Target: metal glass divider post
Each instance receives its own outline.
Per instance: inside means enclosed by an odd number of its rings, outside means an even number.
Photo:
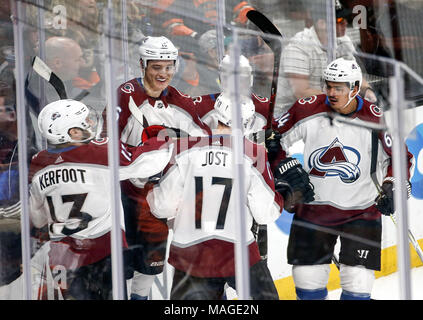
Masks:
[[[232,112],[231,148],[234,154],[232,166],[234,175],[234,185],[233,187],[235,207],[236,234],[235,253],[235,274],[237,295],[240,300],[250,300],[249,260],[246,239],[246,230],[245,207],[246,199],[244,189],[245,182],[244,179],[244,137],[241,120],[242,116],[240,108],[240,102],[239,95],[240,95],[239,80],[240,46],[238,42],[238,30],[233,27],[233,43],[230,51],[230,55],[234,60],[232,72],[234,74],[232,86],[231,104],[233,105]]]
[[[217,16],[216,31],[217,47],[218,61],[220,62],[223,58],[225,54],[224,37],[224,26],[226,23],[225,2],[225,0],[216,0],[217,2]]]
[[[122,22],[121,25],[122,49],[123,55],[124,77],[124,81],[128,81],[129,79],[129,60],[128,39],[128,29],[127,8],[127,0],[121,0],[121,18]]]
[[[124,281],[125,281],[123,269],[122,237],[120,213],[120,182],[118,178],[118,169],[120,164],[119,159],[119,141],[117,123],[116,118],[117,114],[116,101],[116,91],[114,85],[114,66],[113,61],[114,57],[113,42],[114,38],[113,31],[113,5],[112,0],[108,0],[108,4],[104,11],[105,33],[103,34],[106,62],[105,60],[106,76],[106,92],[108,104],[106,108],[107,116],[107,135],[109,139],[108,148],[108,162],[110,173],[110,185],[112,209],[111,251],[113,295],[113,300],[124,300],[125,295],[124,290]]]
[[[24,70],[24,56],[22,16],[22,4],[20,0],[16,1],[10,0],[11,4],[13,25],[14,41],[14,49],[16,62],[15,65],[16,71],[15,75],[16,79],[16,101],[17,115],[18,141],[18,149],[19,187],[19,191],[21,203],[21,230],[22,252],[23,285],[24,291],[23,296],[25,300],[32,300],[31,261],[30,231],[29,210],[29,195],[28,172],[27,135],[24,85],[25,81]]]
[[[394,75],[390,77],[389,82],[391,107],[393,112],[392,117],[393,161],[393,170],[395,179],[394,184],[395,188],[394,193],[394,200],[396,204],[395,209],[398,219],[398,235],[398,262],[400,289],[400,299],[405,300],[411,300],[410,259],[410,253],[408,241],[407,195],[406,197],[405,182],[407,180],[406,167],[406,155],[402,150],[405,142],[402,112],[405,104],[404,89],[404,84],[402,74],[401,66],[398,62],[394,62]]]
[[[326,16],[327,24],[326,22],[327,28],[327,37],[328,45],[327,49],[328,55],[328,63],[336,59],[337,42],[336,39],[336,21],[335,4],[333,0],[326,0]]]

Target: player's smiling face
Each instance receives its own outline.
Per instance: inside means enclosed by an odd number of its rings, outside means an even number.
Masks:
[[[161,92],[167,88],[175,73],[175,61],[152,60],[148,62],[146,70],[145,68],[144,84],[146,88],[148,94],[152,96],[158,96]]]

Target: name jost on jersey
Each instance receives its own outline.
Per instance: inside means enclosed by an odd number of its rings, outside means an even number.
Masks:
[[[338,138],[336,138],[330,145],[319,148],[311,153],[308,162],[310,168],[309,175],[321,178],[330,177],[339,177],[343,183],[351,183],[357,180],[360,176],[361,172],[358,164],[360,163],[361,157],[360,153],[355,149],[351,147],[345,146],[340,142]]]
[[[41,190],[53,185],[60,183],[70,183],[68,182],[77,183],[75,182],[85,183],[85,176],[86,170],[82,169],[66,168],[57,169],[49,170],[43,173],[39,177],[39,181]]]

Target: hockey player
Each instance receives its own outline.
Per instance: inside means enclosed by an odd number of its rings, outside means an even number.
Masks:
[[[240,92],[240,100],[248,99],[254,103],[255,111],[252,120],[248,124],[249,126],[244,130],[244,134],[254,142],[259,143],[264,141],[269,110],[269,98],[259,96],[252,92],[253,82],[253,71],[248,59],[243,55],[239,55],[239,77],[238,77]],[[230,71],[235,63],[229,55],[225,55],[222,60],[219,66],[219,75],[222,92],[204,95],[193,98],[197,113],[203,122],[213,129],[217,128],[220,117],[218,110],[214,108],[215,103],[218,97],[222,94],[230,95],[230,89],[234,80],[234,73]],[[267,258],[267,226],[264,225],[259,227],[254,222],[253,227],[258,241],[261,255],[264,260]]]
[[[64,299],[112,299],[110,231],[112,226],[112,206],[109,194],[108,139],[95,139],[99,129],[97,118],[91,109],[82,103],[71,99],[56,101],[45,106],[40,113],[38,123],[40,131],[50,144],[51,148],[39,152],[32,159],[30,169],[32,181],[30,191],[30,214],[33,225],[38,228],[48,225],[50,242],[49,260],[50,268],[63,267],[66,271],[66,289],[63,293]],[[153,176],[162,170],[170,159],[172,149],[165,141],[160,142],[155,139],[151,139],[141,147],[132,148],[121,146],[119,176],[121,180],[131,178],[145,178]],[[121,229],[124,234],[123,211],[117,212],[121,217]],[[123,246],[128,246],[123,235]]]
[[[239,61],[239,78],[240,98],[248,97],[253,101],[255,108],[254,119],[251,123],[249,128],[246,128],[245,133],[248,134],[255,133],[267,127],[267,118],[269,110],[269,99],[257,95],[252,92],[253,80],[253,71],[248,59],[244,56],[240,54]],[[218,121],[218,111],[213,107],[217,98],[221,93],[221,92],[199,96],[193,98],[196,107],[196,111],[203,122],[211,128],[216,128]],[[233,67],[234,61],[229,55],[225,55],[222,60],[219,67],[220,86],[223,92],[230,94],[231,86],[234,79],[234,73],[230,71]]]
[[[375,276],[373,270],[380,270],[381,261],[381,213],[388,215],[392,213],[393,203],[393,183],[391,157],[391,139],[387,133],[379,131],[377,143],[378,152],[376,171],[379,181],[383,181],[382,187],[383,191],[379,196],[370,174],[372,159],[372,129],[359,125],[368,122],[379,124],[383,116],[381,109],[358,95],[362,81],[362,70],[355,61],[341,58],[331,61],[324,72],[325,87],[326,94],[316,95],[300,99],[285,113],[274,121],[274,126],[281,134],[281,147],[286,151],[295,141],[304,140],[304,164],[314,188],[316,201],[296,206],[288,243],[288,263],[293,265],[292,271],[298,299],[326,299],[331,259],[338,236],[341,244],[339,260],[342,292],[341,299],[370,299]],[[351,123],[333,120],[334,115],[353,122]],[[410,167],[412,154],[408,153],[408,163]]]
[[[212,136],[184,142],[180,141],[171,165],[166,168],[160,183],[149,192],[147,199],[153,214],[159,218],[169,219],[174,218],[173,228],[174,232],[169,254],[169,262],[175,269],[170,299],[221,299],[226,282],[235,289],[234,244],[236,240],[236,211],[234,207],[234,198],[231,194],[234,176],[232,169],[233,153],[231,147],[231,105],[229,97],[220,94],[215,104],[218,120],[218,124]],[[254,220],[261,224],[272,222],[278,218],[283,206],[287,204],[275,189],[271,171],[267,170],[267,157],[264,147],[244,138],[245,192],[246,203],[242,204],[246,213],[246,234],[249,254],[251,285],[251,295],[253,299],[279,299],[271,275],[265,262],[261,260],[257,244],[250,229]],[[243,102],[241,107],[244,130],[253,120],[254,106],[251,100]],[[182,149],[186,144],[188,148]]]
[[[132,146],[136,146],[151,135],[156,135],[158,130],[164,127],[172,128],[175,133],[188,134],[192,136],[208,135],[209,130],[196,115],[193,101],[190,96],[185,95],[169,84],[176,72],[178,65],[178,49],[165,37],[146,37],[139,47],[140,57],[141,77],[133,79],[123,84],[118,88],[119,130],[122,141]],[[122,182],[122,196],[125,213],[125,223],[127,230],[127,239],[131,250],[127,252],[127,263],[133,266],[135,273],[132,280],[132,299],[147,299],[151,287],[155,276],[163,271],[168,231],[167,223],[152,216],[145,197],[151,185],[139,180]],[[127,276],[132,279],[132,271]]]

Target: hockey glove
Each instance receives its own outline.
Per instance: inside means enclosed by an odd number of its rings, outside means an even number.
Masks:
[[[392,182],[384,182],[381,187],[382,191],[381,192],[375,200],[377,209],[384,215],[388,215],[387,216],[391,215],[394,211],[394,196],[393,192],[394,188]]]
[[[273,159],[277,154],[279,151],[281,147],[280,143],[281,135],[279,132],[271,129],[266,129],[265,134],[265,144],[268,154],[268,156],[269,160]]]
[[[261,260],[263,260],[267,262],[268,251],[268,247],[267,240],[268,240],[267,233],[267,225],[259,225],[254,219],[253,224],[251,230],[253,233],[256,241],[258,245],[261,258]]]
[[[394,189],[393,178],[386,178],[381,187],[382,191],[375,200],[377,209],[384,215],[388,216],[394,213],[395,209],[394,198]],[[409,198],[411,194],[411,185],[407,180],[407,197]]]
[[[284,207],[286,211],[293,212],[295,205],[301,203],[307,203],[314,200],[314,188],[309,178],[308,174],[304,170],[298,160],[290,157],[280,162],[274,173],[275,181],[275,188],[284,198],[285,203]]]

